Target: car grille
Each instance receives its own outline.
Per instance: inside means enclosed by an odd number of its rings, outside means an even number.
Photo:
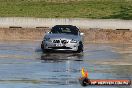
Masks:
[[[53,43],[60,43],[65,44],[69,42],[66,40],[53,40]]]

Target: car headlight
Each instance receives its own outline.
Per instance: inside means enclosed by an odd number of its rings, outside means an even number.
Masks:
[[[70,42],[71,43],[77,43],[77,40],[72,39]]]
[[[44,38],[44,41],[52,42],[50,38]]]

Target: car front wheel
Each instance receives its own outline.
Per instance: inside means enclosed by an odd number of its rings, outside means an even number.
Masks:
[[[42,43],[41,45],[41,49],[43,50],[44,49],[44,45]]]
[[[83,52],[83,46],[82,42],[80,42],[78,48],[77,53]]]

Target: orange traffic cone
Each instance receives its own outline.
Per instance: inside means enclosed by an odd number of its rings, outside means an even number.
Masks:
[[[79,80],[79,81],[82,86],[86,86],[91,84],[90,79],[88,77],[88,71],[85,71],[84,68],[84,66],[81,71],[82,76]]]

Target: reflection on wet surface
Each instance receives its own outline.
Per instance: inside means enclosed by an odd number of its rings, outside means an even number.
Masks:
[[[68,53],[45,53],[47,54],[42,54],[41,56],[41,60],[45,62],[46,61],[56,61],[56,62],[69,60],[72,61],[82,61],[83,59],[82,60],[83,56],[83,53],[78,54],[80,53],[70,53],[72,54]]]
[[[40,42],[34,41],[35,42],[19,41],[6,41],[2,42],[1,40],[0,45],[0,88],[52,88],[70,88],[68,87],[75,88],[80,88],[81,86],[78,81],[78,79],[81,75],[79,70],[83,67],[89,71],[89,77],[92,79],[130,79],[132,80],[132,45],[130,44],[91,44],[85,45],[85,48],[84,53],[79,54],[75,53],[54,53],[56,52],[50,53],[42,53],[41,49],[40,48]],[[132,86],[116,86],[108,87],[111,88],[131,88]],[[92,86],[94,87],[89,87],[92,88],[105,88],[107,87]]]

